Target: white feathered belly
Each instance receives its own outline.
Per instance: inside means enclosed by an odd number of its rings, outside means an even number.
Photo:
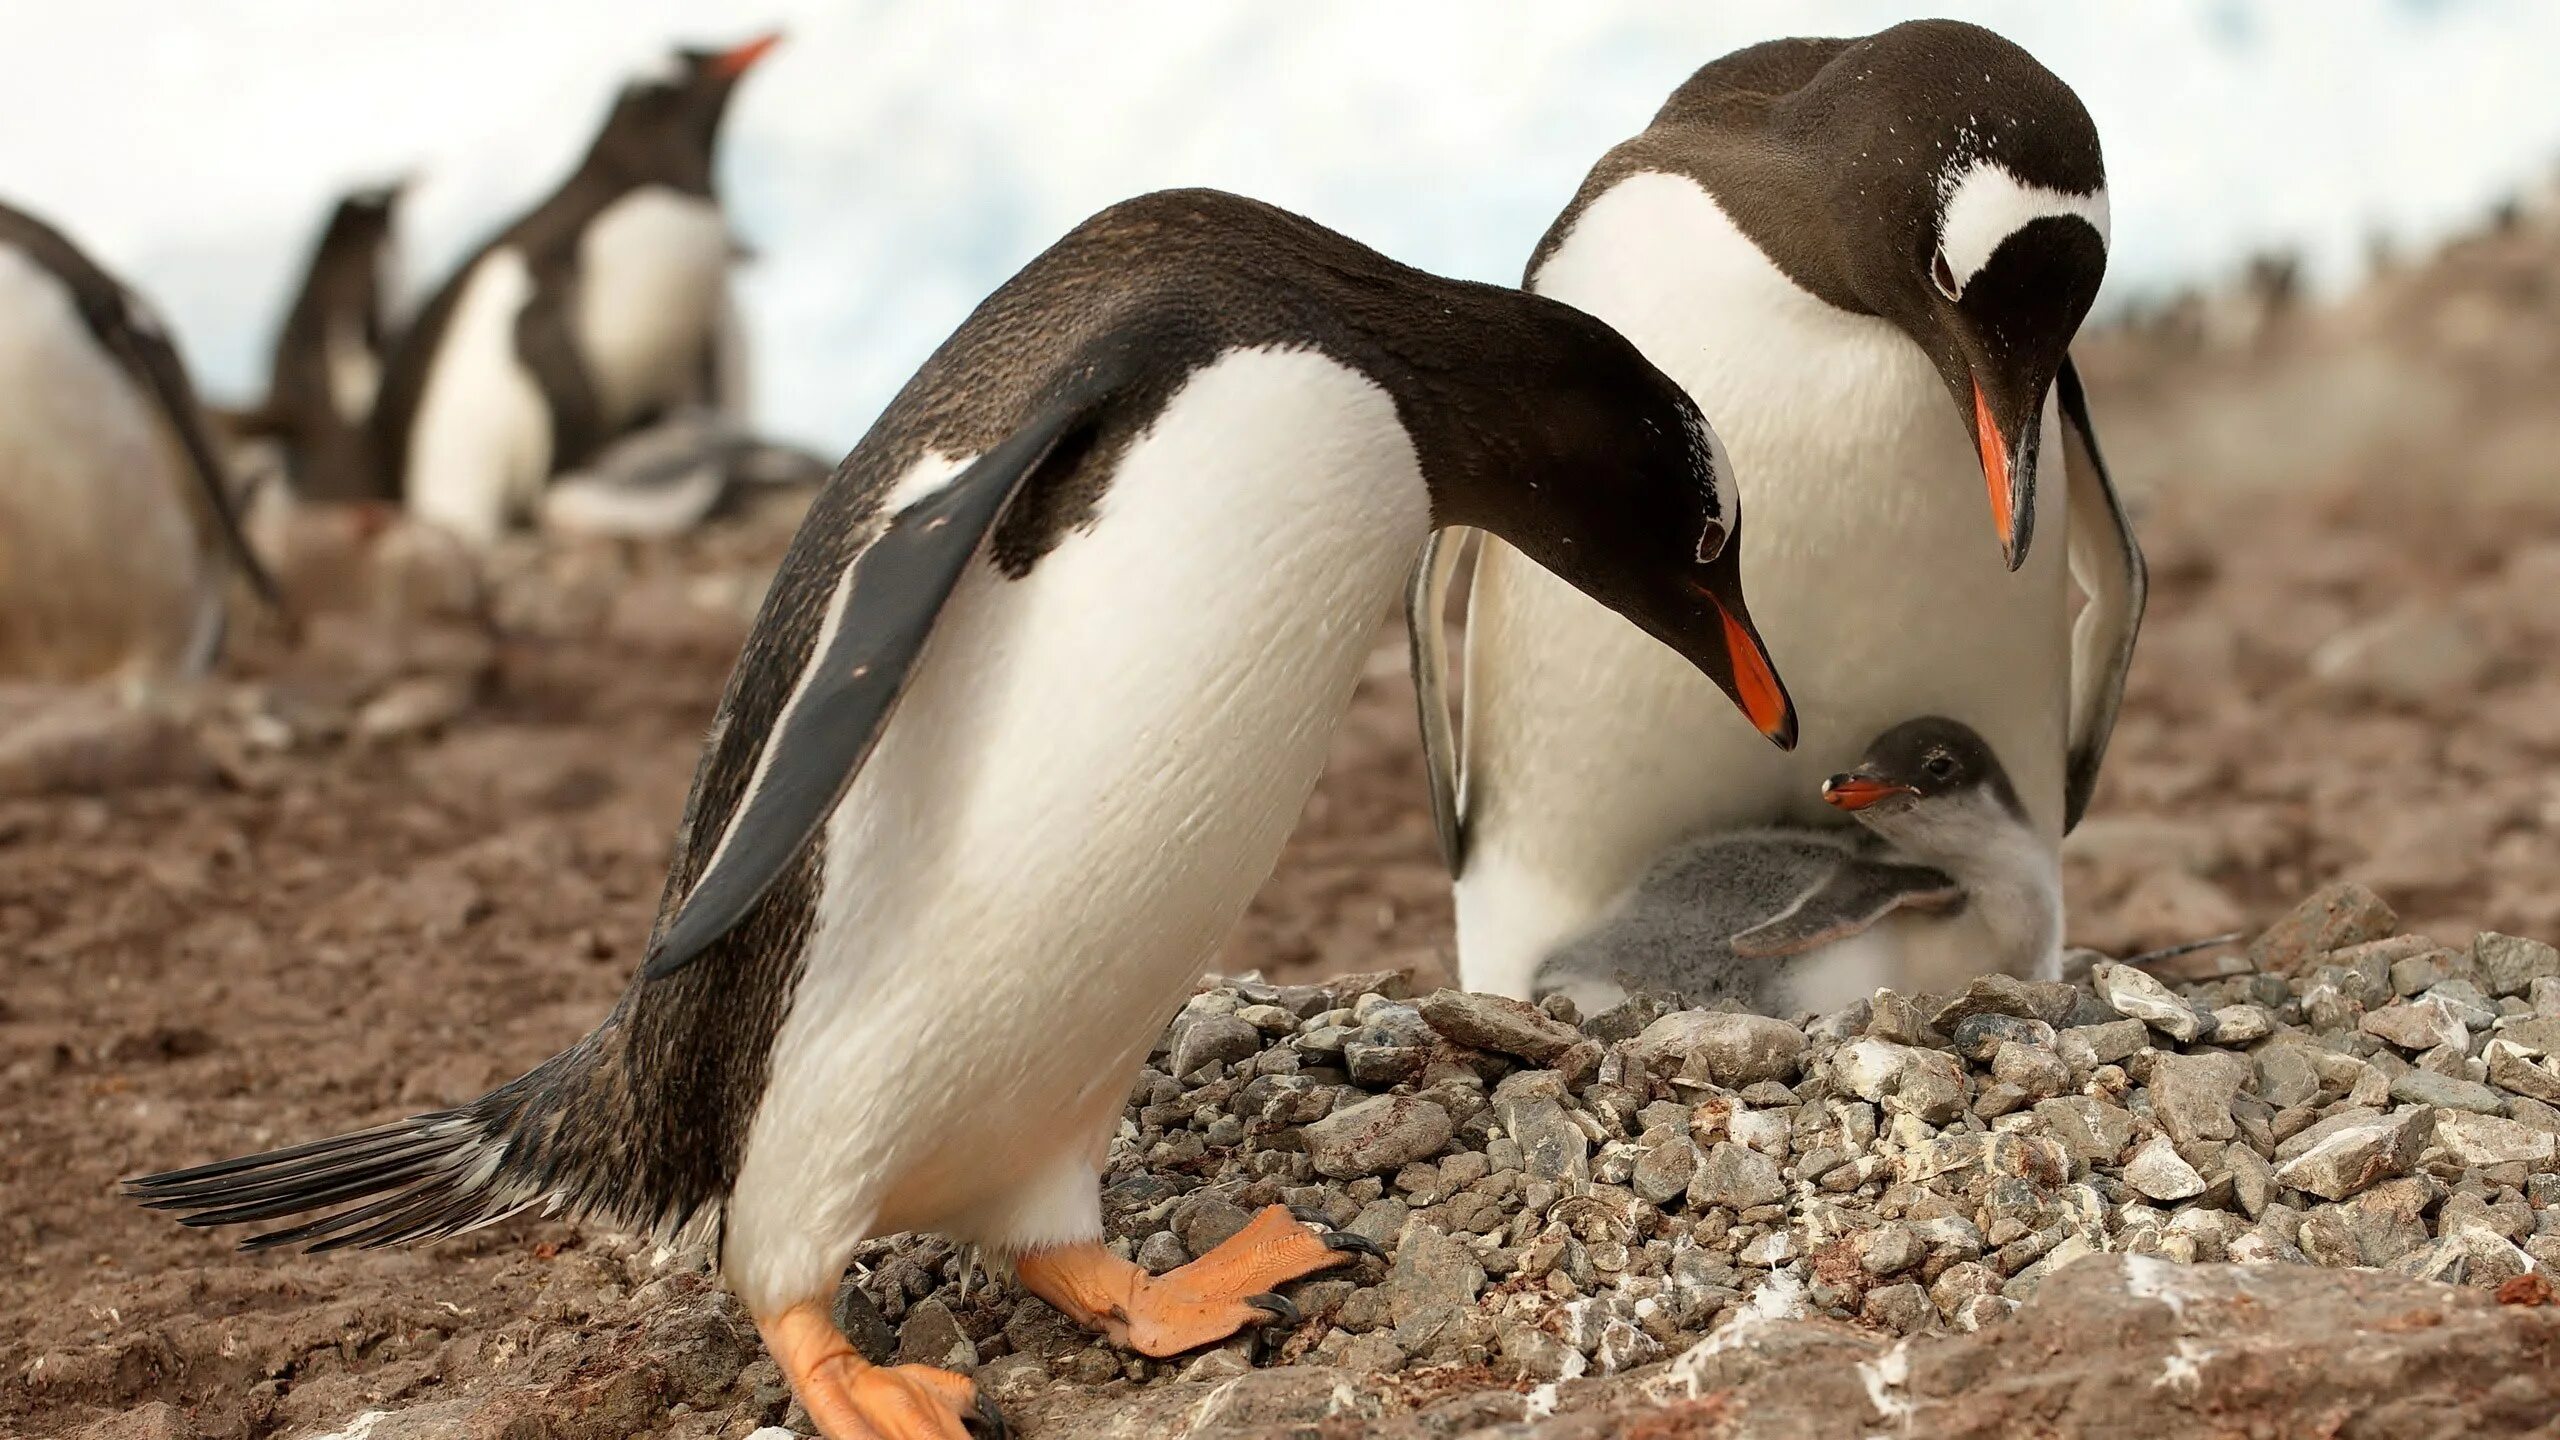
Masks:
[[[1464,708],[1471,857],[1457,896],[1462,970],[1470,986],[1518,994],[1551,946],[1585,927],[1669,844],[1698,830],[1839,819],[1819,802],[1820,780],[1850,766],[1885,727],[1933,712],[1969,723],[1994,747],[2042,832],[2058,836],[2069,683],[2065,494],[2055,412],[2047,406],[2036,531],[2028,565],[2012,575],[1999,555],[1983,480],[1956,409],[1924,355],[1886,322],[1834,310],[1796,288],[1685,178],[1633,176],[1593,204],[1538,278],[1537,289],[1609,320],[1691,393],[1730,449],[1742,489],[1742,576],[1751,611],[1800,712],[1800,745],[1790,755],[1767,744],[1712,685],[1669,651],[1506,547],[1488,540],[1470,614]]]
[[[61,281],[12,247],[0,246],[0,676],[81,680],[119,671],[137,678],[192,663],[219,619],[220,581],[197,531],[196,481],[164,416],[88,330]]]
[[[1412,449],[1385,394],[1352,372],[1305,351],[1234,354],[1196,376],[1122,462],[1095,518],[1015,582],[982,563],[964,580],[879,748],[828,825],[824,896],[800,988],[782,1031],[729,1216],[728,1273],[751,1306],[829,1292],[851,1246],[870,1234],[929,1227],[1008,1249],[1092,1237],[1098,1212],[1093,1177],[1138,1063],[1272,866],[1313,784],[1376,627],[1427,527],[1427,501]]]
[[[727,297],[730,236],[715,201],[651,185],[618,199],[592,221],[581,239],[576,334],[608,426],[619,428],[649,410],[704,396],[708,361]]]

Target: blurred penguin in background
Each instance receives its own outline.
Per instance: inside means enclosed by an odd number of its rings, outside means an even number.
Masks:
[[[679,49],[662,69],[625,85],[583,161],[558,189],[469,257],[427,303],[393,352],[374,417],[375,436],[392,486],[412,513],[481,543],[537,515],[553,478],[582,468],[616,439],[691,408],[734,414],[743,408],[743,356],[727,274],[739,253],[713,186],[713,159],[722,121],[738,81],[779,43],[770,35],[721,51]],[[663,496],[641,496],[633,529],[663,528]]]
[[[224,632],[228,581],[240,574],[272,601],[273,587],[243,538],[202,408],[172,340],[152,309],[59,232],[25,212],[0,204],[0,678],[51,681],[113,679],[140,686],[199,673],[217,658]]]
[[[386,500],[393,494],[389,475],[372,449],[370,424],[391,337],[390,309],[396,271],[395,210],[403,187],[396,183],[352,191],[339,200],[312,253],[299,291],[287,312],[275,344],[266,399],[260,408],[234,420],[235,432],[243,439],[267,438],[277,443],[279,468],[292,499],[307,502]]]

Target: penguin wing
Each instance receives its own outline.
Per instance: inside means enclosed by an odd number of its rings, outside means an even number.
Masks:
[[[185,452],[222,546],[262,599],[272,606],[280,602],[275,583],[250,546],[239,522],[226,470],[210,437],[206,416],[166,328],[138,297],[118,287],[119,313],[89,316],[96,335],[153,400]]]
[[[1064,438],[1088,423],[1104,395],[1087,385],[1051,404],[947,483],[893,513],[882,511],[839,561],[814,649],[755,757],[754,771],[693,884],[659,934],[641,972],[646,981],[680,971],[742,920],[796,859],[850,786],[884,730],[945,604],[1007,508]]]
[[[1737,958],[1757,960],[1778,959],[1803,954],[1825,944],[1860,933],[1901,907],[1941,909],[1962,901],[1963,890],[1944,873],[1926,867],[1871,861],[1854,861],[1838,866],[1783,913],[1733,936],[1730,947]]]
[[[1453,879],[1462,873],[1466,849],[1460,789],[1461,779],[1457,734],[1449,703],[1445,615],[1447,596],[1471,531],[1455,528],[1435,531],[1427,540],[1408,587],[1406,612],[1410,666],[1415,688],[1433,820],[1444,862]]]
[[[2101,458],[2081,381],[2067,355],[2055,381],[2063,422],[2069,513],[2068,565],[2087,599],[2075,623],[2072,643],[2070,728],[2066,778],[2065,831],[2075,828],[2090,803],[2119,708],[2147,596],[2147,569],[2135,534]]]
[[[516,315],[513,340],[519,358],[533,377],[552,420],[552,470],[554,476],[578,468],[603,447],[607,437],[602,405],[575,334],[575,288],[565,263],[536,266],[533,295]]]

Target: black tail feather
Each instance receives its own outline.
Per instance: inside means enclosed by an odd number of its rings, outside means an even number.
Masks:
[[[471,1108],[428,1113],[402,1122],[311,1143],[127,1181],[124,1193],[148,1208],[178,1212],[182,1224],[203,1227],[271,1220],[365,1199],[368,1203],[245,1239],[244,1251],[307,1243],[312,1251],[386,1245],[448,1236],[504,1217],[546,1197],[507,1172],[506,1142]]]

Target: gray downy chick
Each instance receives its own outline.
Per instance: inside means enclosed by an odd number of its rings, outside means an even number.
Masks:
[[[1634,992],[1671,995],[1691,1004],[1733,1003],[1770,1015],[1834,1009],[1884,986],[1907,990],[1945,988],[1991,970],[2033,977],[2049,973],[2060,948],[2061,908],[2059,869],[2039,844],[2006,772],[1978,733],[1954,719],[1928,717],[1897,724],[1870,744],[1859,766],[1824,783],[1824,799],[1859,822],[1854,830],[1762,829],[1700,835],[1666,852],[1600,925],[1549,954],[1533,983],[1536,995],[1563,992],[1587,1012],[1610,1007]]]

